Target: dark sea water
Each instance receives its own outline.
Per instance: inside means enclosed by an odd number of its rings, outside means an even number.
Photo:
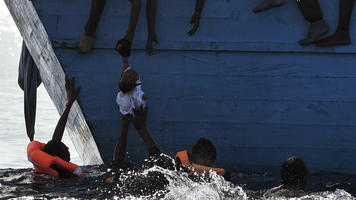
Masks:
[[[17,85],[17,68],[22,40],[20,35],[5,6],[4,2],[0,0],[0,199],[166,199],[170,200],[177,199],[183,200],[188,199],[262,199],[262,194],[268,189],[279,185],[280,179],[278,174],[231,172],[231,182],[226,181],[221,177],[214,175],[208,180],[192,181],[187,174],[161,168],[157,166],[149,167],[144,167],[139,171],[126,171],[121,173],[117,183],[111,184],[105,183],[104,179],[111,175],[106,166],[89,166],[83,167],[86,173],[86,178],[59,179],[39,174],[33,172],[31,163],[27,161],[26,152],[26,146],[29,141],[26,135],[23,114],[23,94]],[[308,195],[299,199],[316,199],[320,200],[329,199],[356,199],[356,176],[352,175],[328,172],[321,172],[310,174],[307,189]],[[35,139],[44,142],[50,139],[59,117],[59,116],[42,85],[38,92],[38,107]],[[71,151],[72,162],[82,164],[67,134],[65,134],[64,141],[69,147]],[[159,173],[158,179],[141,179],[140,174]],[[277,197],[273,199],[283,199]]]
[[[0,169],[0,199],[110,199],[167,199],[171,200],[176,199],[207,199],[211,200],[220,199],[263,199],[262,196],[266,190],[279,184],[279,176],[266,173],[260,174],[256,173],[248,174],[233,172],[231,182],[226,181],[221,177],[217,175],[212,175],[210,180],[191,180],[186,173],[165,169],[155,166],[148,168],[144,168],[139,171],[128,171],[122,172],[116,183],[112,184],[107,183],[103,180],[111,175],[105,166],[88,166],[83,168],[87,174],[85,178],[58,179],[46,175],[36,174],[30,168],[24,169]],[[307,195],[303,197],[293,199],[314,200],[335,199],[356,200],[352,195],[356,195],[356,176],[326,172],[321,172],[310,175],[307,190]],[[149,180],[140,178],[141,173],[150,175],[152,173],[158,173],[162,175],[157,179]],[[275,197],[270,199],[282,199],[284,198]]]

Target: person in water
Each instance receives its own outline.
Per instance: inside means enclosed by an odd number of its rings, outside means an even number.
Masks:
[[[191,174],[197,173],[197,175],[203,175],[208,176],[211,171],[215,171],[218,175],[225,176],[226,174],[224,168],[214,168],[213,165],[216,160],[216,149],[214,145],[213,145],[211,141],[205,138],[199,138],[191,147],[190,151],[185,150],[181,151],[176,154],[176,169],[185,171]]]
[[[71,108],[78,96],[80,91],[80,87],[75,87],[75,79],[73,78],[71,82],[66,78],[66,83],[65,85],[67,93],[67,103],[63,112],[58,122],[51,140],[45,144],[37,141],[33,141],[28,144],[27,150],[27,154],[29,161],[33,163],[34,168],[35,172],[42,173],[62,178],[72,177],[76,176],[83,177],[84,173],[80,167],[70,162],[70,154],[66,145],[62,142],[61,142],[68,117]]]
[[[171,166],[171,162],[167,163],[161,167],[188,173],[190,178],[195,181],[201,181],[202,179],[207,180],[210,176],[210,172],[213,171],[227,179],[226,174],[224,169],[220,168],[213,168],[212,166],[216,159],[216,151],[215,147],[211,142],[211,141],[205,138],[199,138],[192,146],[190,152],[186,151],[181,151],[177,153],[176,158],[175,166]],[[145,174],[140,173],[138,168],[126,165],[124,169],[132,169],[137,172],[128,179],[124,176],[124,185],[119,177],[122,171],[118,172],[117,168],[113,167],[113,170],[116,171],[115,175],[107,177],[105,180],[106,183],[115,183],[122,186],[124,188],[128,189],[128,191],[133,191],[138,194],[152,194],[159,190],[164,190],[167,185],[169,185],[169,182],[161,172],[149,172]]]
[[[306,165],[302,159],[294,157],[290,157],[281,165],[280,170],[280,174],[282,181],[282,185],[279,186],[271,189],[266,192],[263,196],[266,198],[277,197],[285,197],[289,198],[296,197],[300,197],[305,195],[305,190],[307,183],[308,170],[306,166]]]
[[[285,4],[286,1],[284,0],[263,0],[257,7],[253,9],[253,12],[256,13],[265,11],[272,8],[279,7]]]
[[[128,29],[125,36],[116,43],[115,49],[119,52],[121,56],[125,57],[129,57],[131,54],[131,46],[134,36],[135,31],[139,18],[141,7],[141,0],[129,0],[131,3],[131,9],[129,25]],[[148,38],[146,44],[146,51],[149,55],[153,55],[153,43],[154,41],[157,45],[158,44],[158,40],[157,35],[155,29],[156,16],[157,4],[157,0],[147,0],[147,5],[146,10],[148,29]]]
[[[306,20],[310,22],[310,26],[307,38],[303,39],[304,40],[299,41],[299,44],[304,45],[316,44],[316,46],[321,47],[328,47],[340,45],[347,45],[351,43],[349,32],[350,20],[351,20],[352,12],[355,0],[340,0],[339,13],[339,19],[338,26],[336,32],[332,35],[320,40],[321,36],[328,32],[329,28],[323,19],[322,12],[318,0],[297,0],[300,8]]]

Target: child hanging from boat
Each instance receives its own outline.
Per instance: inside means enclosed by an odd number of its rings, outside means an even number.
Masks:
[[[147,106],[146,104],[147,96],[142,90],[141,86],[142,84],[140,79],[138,73],[129,66],[127,57],[122,57],[123,65],[123,69],[119,83],[119,88],[120,90],[117,95],[116,102],[119,110],[122,117],[122,127],[120,135],[117,144],[115,148],[114,159],[113,163],[119,166],[124,164],[124,159],[126,151],[126,143],[129,125],[131,121],[132,122],[140,136],[143,140],[147,147],[150,156],[156,157],[160,155],[160,151],[153,140],[146,128]]]

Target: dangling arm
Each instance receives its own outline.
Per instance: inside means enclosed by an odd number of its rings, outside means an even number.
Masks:
[[[193,27],[188,33],[188,35],[192,36],[198,29],[200,24],[200,19],[202,11],[205,1],[206,0],[196,0],[196,4],[195,11],[191,19],[190,24],[194,26]]]

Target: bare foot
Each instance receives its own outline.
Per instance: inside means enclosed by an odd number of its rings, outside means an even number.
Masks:
[[[317,42],[316,46],[321,47],[329,47],[343,45],[349,45],[351,42],[351,40],[348,32],[341,30],[337,30],[334,34],[321,40],[318,42]]]

